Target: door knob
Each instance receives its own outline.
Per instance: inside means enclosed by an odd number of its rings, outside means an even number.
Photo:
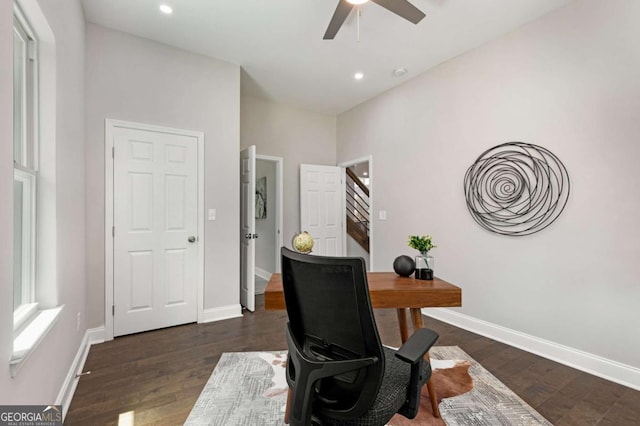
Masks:
[[[194,236],[189,236],[188,238],[188,242],[190,243],[194,243],[195,242],[197,238]]]

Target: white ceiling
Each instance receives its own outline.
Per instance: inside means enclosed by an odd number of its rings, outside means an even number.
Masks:
[[[339,0],[82,0],[87,20],[97,24],[240,65],[242,69],[242,92],[268,98],[289,105],[331,114],[340,113],[436,65],[487,42],[568,3],[573,0],[412,0],[413,4],[428,15],[419,24],[415,25],[371,2],[361,6],[360,43],[356,39],[356,19],[353,11],[333,41],[326,41],[322,38]],[[393,78],[392,70],[403,66],[410,71],[404,78]],[[163,15],[157,7],[162,3],[169,4],[175,10],[171,16]],[[364,78],[357,82],[352,76],[358,71],[364,72]]]

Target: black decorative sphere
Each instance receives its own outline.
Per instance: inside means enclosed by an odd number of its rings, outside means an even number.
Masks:
[[[397,257],[394,261],[393,266],[394,270],[398,275],[406,277],[410,276],[414,272],[415,268],[415,264],[414,259],[406,255],[402,255]]]

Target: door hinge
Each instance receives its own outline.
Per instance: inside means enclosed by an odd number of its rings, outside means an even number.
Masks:
[[[27,43],[27,53],[28,59],[32,61],[36,61],[37,59],[37,47],[36,42],[32,40],[28,40]]]
[[[112,316],[115,316],[115,305],[112,305]]]
[[[115,226],[112,226],[112,237],[115,237]]]
[[[115,147],[112,147],[112,158],[115,158]]]

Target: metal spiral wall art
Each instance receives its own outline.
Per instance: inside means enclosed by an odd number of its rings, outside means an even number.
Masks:
[[[480,155],[473,165],[467,170],[464,180],[464,188],[468,209],[475,221],[488,231],[509,236],[523,236],[532,234],[543,230],[556,220],[565,208],[570,192],[570,182],[566,168],[558,157],[545,148],[536,145],[519,142],[508,142],[489,149]]]

